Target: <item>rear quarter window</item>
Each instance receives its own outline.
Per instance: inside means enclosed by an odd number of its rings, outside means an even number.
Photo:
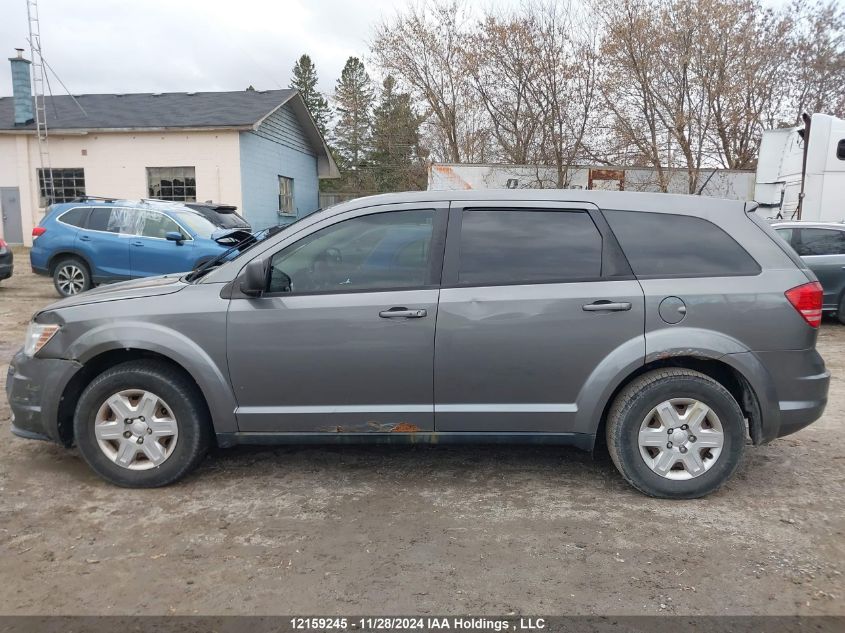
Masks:
[[[82,227],[86,224],[89,208],[78,207],[69,210],[58,217],[59,221],[65,224],[76,227]]]
[[[683,215],[613,210],[606,210],[604,214],[637,277],[662,278],[755,275],[761,272],[759,264],[731,236],[718,226],[702,218]]]

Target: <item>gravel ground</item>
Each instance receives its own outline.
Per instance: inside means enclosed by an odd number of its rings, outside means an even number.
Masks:
[[[326,447],[239,448],[216,452],[184,483],[161,490],[122,490],[106,484],[89,471],[75,450],[11,437],[6,399],[0,398],[0,604],[1,614],[420,614],[431,613],[658,614],[845,614],[845,476],[845,438],[841,421],[845,404],[845,327],[828,320],[821,329],[819,347],[833,373],[830,402],[824,419],[795,435],[748,451],[742,468],[728,486],[706,499],[686,502],[651,500],[628,488],[607,459],[556,447]],[[26,250],[18,249],[16,275],[0,285],[0,370],[20,345],[31,313],[55,299],[51,281],[30,274]]]

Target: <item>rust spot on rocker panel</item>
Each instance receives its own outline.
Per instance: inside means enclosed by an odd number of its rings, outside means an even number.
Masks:
[[[406,422],[402,422],[395,425],[391,431],[391,432],[396,433],[415,433],[420,431],[419,426]]]
[[[422,431],[417,425],[406,422],[392,423],[383,423],[376,421],[367,421],[366,423],[343,426],[331,426],[324,431],[335,433],[416,433]]]

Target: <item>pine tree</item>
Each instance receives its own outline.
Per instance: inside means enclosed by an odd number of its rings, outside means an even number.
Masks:
[[[372,150],[370,160],[378,191],[383,192],[425,189],[426,169],[423,150],[420,145],[420,127],[422,119],[413,109],[410,94],[397,92],[395,79],[388,75],[384,80],[378,106],[374,112],[372,130]]]
[[[370,78],[362,62],[357,57],[349,57],[336,84],[334,99],[338,116],[333,132],[333,145],[340,159],[342,168],[353,171],[362,167],[369,148],[370,134],[373,100],[373,89]]]
[[[292,78],[289,87],[298,90],[304,101],[319,130],[325,138],[327,131],[327,125],[331,114],[329,106],[324,96],[317,90],[317,83],[318,79],[315,67],[309,55],[303,54],[297,61],[292,70]]]

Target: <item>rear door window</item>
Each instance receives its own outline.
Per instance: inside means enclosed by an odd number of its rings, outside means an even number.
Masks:
[[[635,274],[644,278],[665,278],[752,275],[759,274],[760,270],[758,263],[734,239],[718,226],[704,219],[692,216],[658,213],[605,210],[604,214]]]
[[[90,230],[106,232],[118,232],[113,229],[113,224],[111,220],[112,212],[112,208],[108,207],[96,207],[91,209],[90,215],[88,219],[87,228]]]
[[[584,279],[598,279],[601,274],[602,237],[589,215],[583,211],[549,210],[472,209],[463,211],[462,218],[458,280],[459,285],[494,285],[563,282]]]
[[[800,256],[828,255],[838,255],[845,254],[845,232],[834,229],[806,228],[802,228],[798,231],[800,235],[798,242],[795,245],[796,250]]]

